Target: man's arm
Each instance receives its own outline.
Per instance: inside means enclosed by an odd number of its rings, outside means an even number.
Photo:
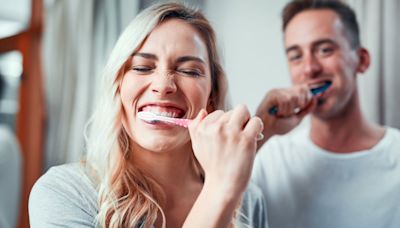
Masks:
[[[282,135],[287,133],[299,125],[305,115],[309,114],[316,106],[317,102],[317,99],[311,95],[308,86],[304,85],[299,85],[290,88],[280,89],[274,89],[268,92],[257,108],[256,114],[262,121],[264,125],[263,135],[264,133],[264,139],[257,142],[257,151],[261,148],[268,139],[275,135]],[[278,111],[274,114],[269,113],[270,107],[276,107]]]

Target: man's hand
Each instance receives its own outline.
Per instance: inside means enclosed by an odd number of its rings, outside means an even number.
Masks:
[[[263,134],[265,136],[263,140],[258,142],[258,150],[271,136],[278,134],[286,134],[298,125],[304,117],[306,115],[313,111],[317,103],[317,99],[313,97],[308,86],[304,85],[300,85],[289,88],[281,89],[274,89],[268,92],[257,109],[256,116],[260,117],[264,124],[264,129]],[[268,112],[274,106],[278,109],[277,113],[273,115]]]

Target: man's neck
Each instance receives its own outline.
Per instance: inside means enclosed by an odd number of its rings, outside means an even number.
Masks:
[[[369,122],[363,117],[357,95],[348,106],[345,112],[335,118],[331,118],[328,120],[313,116],[311,120],[311,130],[310,135],[312,142],[324,149],[337,153],[348,153],[366,150],[370,149],[382,139],[385,131],[384,127]]]

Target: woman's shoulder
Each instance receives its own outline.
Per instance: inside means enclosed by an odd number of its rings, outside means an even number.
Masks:
[[[95,191],[94,186],[88,177],[85,173],[84,168],[80,163],[71,163],[52,167],[42,176],[39,179],[34,186],[47,186],[51,187],[55,189],[70,190],[83,191],[87,191],[87,193],[94,193]]]
[[[94,222],[95,215],[97,214],[97,193],[91,182],[85,173],[82,166],[78,163],[72,163],[51,168],[36,182],[31,191],[29,199],[29,211],[32,227],[42,227],[48,225],[59,223],[70,225],[75,225],[92,227]]]

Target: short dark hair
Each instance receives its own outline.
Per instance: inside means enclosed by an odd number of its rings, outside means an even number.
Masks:
[[[345,33],[349,41],[351,48],[355,49],[360,47],[359,28],[355,12],[345,3],[338,0],[293,0],[287,4],[284,8],[282,12],[283,27],[282,28],[284,32],[289,22],[299,13],[307,10],[311,10],[326,9],[334,11],[339,17],[344,25],[345,29],[346,29]]]

